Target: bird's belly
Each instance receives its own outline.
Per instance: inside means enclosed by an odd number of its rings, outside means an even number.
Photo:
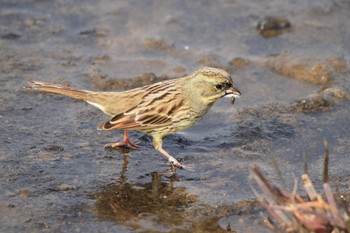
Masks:
[[[141,132],[152,135],[160,135],[164,136],[172,134],[186,129],[190,127],[196,123],[196,122],[202,118],[203,117],[198,115],[196,116],[190,116],[187,118],[179,119],[175,121],[171,122],[173,123],[165,126],[161,126],[155,127],[151,129],[144,129],[140,130]]]

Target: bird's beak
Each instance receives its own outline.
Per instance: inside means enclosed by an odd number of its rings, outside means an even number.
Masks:
[[[242,94],[241,93],[237,88],[233,87],[225,91],[225,97],[238,97]]]

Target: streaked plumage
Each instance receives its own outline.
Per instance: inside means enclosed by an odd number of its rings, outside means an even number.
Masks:
[[[233,83],[229,74],[225,71],[217,68],[205,67],[185,77],[161,82],[122,92],[97,92],[85,90],[80,90],[60,85],[49,83],[33,81],[30,82],[30,89],[56,93],[83,100],[102,110],[106,114],[113,116],[110,120],[98,127],[101,130],[106,130],[119,129],[124,130],[124,141],[121,143],[115,143],[114,146],[128,146],[133,148],[137,146],[128,140],[128,130],[136,130],[153,136],[153,146],[164,155],[177,167],[182,167],[184,166],[162,149],[162,138],[167,135],[183,130],[191,126],[204,116],[217,99],[227,95],[239,96],[240,93]]]

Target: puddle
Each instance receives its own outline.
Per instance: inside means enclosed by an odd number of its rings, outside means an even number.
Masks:
[[[293,177],[302,174],[304,153],[308,156],[310,176],[319,179],[323,161],[323,138],[328,138],[330,153],[330,180],[339,193],[348,193],[350,136],[349,131],[350,88],[349,75],[349,13],[350,7],[347,1],[268,1],[213,1],[193,2],[183,1],[115,2],[104,0],[99,2],[75,0],[71,1],[10,1],[2,3],[2,12],[0,19],[0,181],[0,232],[248,232],[269,232],[262,225],[259,208],[249,185],[249,166],[258,163],[273,181],[278,179],[272,161],[281,164],[287,187],[293,187]],[[89,104],[61,96],[29,92],[22,89],[30,79],[58,83],[84,89],[101,90],[124,90],[163,80],[180,77],[204,66],[220,67],[230,72],[242,95],[232,107],[229,99],[220,99],[200,122],[188,130],[164,138],[164,149],[186,164],[194,167],[196,171],[179,170],[176,176],[165,172],[169,170],[166,159],[153,148],[150,137],[137,132],[130,132],[131,139],[141,145],[140,149],[129,151],[109,151],[104,149],[105,145],[121,140],[124,133],[117,131],[97,131],[95,127],[109,118]],[[273,37],[265,38],[255,29],[258,22],[268,16],[289,20],[291,26]]]

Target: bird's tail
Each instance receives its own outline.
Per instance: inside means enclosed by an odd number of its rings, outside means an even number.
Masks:
[[[29,81],[29,86],[25,89],[42,91],[46,92],[55,93],[67,96],[74,98],[83,100],[87,101],[91,101],[91,96],[92,92],[90,91],[85,90],[81,90],[62,85],[44,82],[36,81]]]

